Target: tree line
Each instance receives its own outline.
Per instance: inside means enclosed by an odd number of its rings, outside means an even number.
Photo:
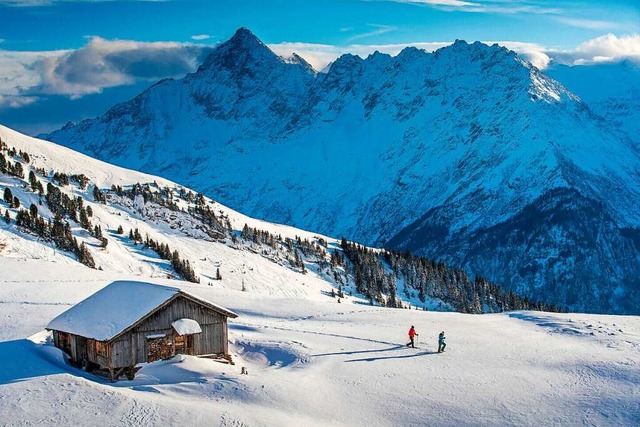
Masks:
[[[534,301],[510,291],[506,291],[482,277],[477,276],[472,280],[464,270],[449,267],[443,263],[406,252],[374,249],[350,242],[343,238],[341,244],[345,258],[351,262],[344,266],[354,278],[357,291],[373,302],[392,307],[402,306],[397,297],[398,282],[402,281],[405,298],[417,297],[424,304],[428,298],[436,298],[451,306],[457,311],[467,313],[486,313],[516,310],[562,311],[557,306]]]
[[[144,244],[143,249],[149,248],[158,254],[161,259],[170,261],[171,266],[178,275],[185,280],[194,283],[200,283],[200,279],[196,274],[189,261],[189,260],[181,258],[179,252],[176,250],[171,250],[168,244],[158,242],[146,235],[145,239],[143,240],[138,228],[136,228],[129,231],[129,239],[135,244]],[[120,232],[120,228],[117,230]]]

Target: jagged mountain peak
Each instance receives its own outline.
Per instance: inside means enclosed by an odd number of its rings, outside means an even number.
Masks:
[[[400,53],[396,56],[396,60],[400,60],[419,57],[425,55],[426,51],[423,50],[415,47],[416,46],[408,46],[404,48],[403,48]]]
[[[488,61],[494,64],[505,63],[511,64],[514,60],[518,59],[518,55],[514,52],[503,46],[496,44],[490,45],[477,41],[469,43],[463,40],[456,40],[453,44],[437,49],[433,54],[436,59],[443,60],[456,60],[462,62],[469,62],[474,63]]]
[[[348,53],[347,53],[338,57],[331,65],[330,70],[334,70],[343,69],[359,65],[365,61],[360,56]]]
[[[266,67],[271,62],[283,62],[282,58],[269,49],[261,40],[245,27],[240,27],[230,39],[222,43],[213,50],[205,60],[198,71],[201,71],[214,68],[242,68],[255,66],[258,67]]]
[[[312,74],[316,74],[317,72],[313,67],[312,65],[307,62],[304,58],[297,54],[297,53],[293,52],[290,58],[285,58],[285,62],[289,64],[293,64],[302,66],[307,71]]]
[[[256,49],[266,48],[266,45],[254,34],[246,27],[239,27],[236,31],[232,37],[228,41],[222,44],[233,48],[252,49]]]
[[[381,51],[376,50],[366,58],[367,60],[372,61],[388,61],[392,59],[391,55],[384,53],[379,52]]]

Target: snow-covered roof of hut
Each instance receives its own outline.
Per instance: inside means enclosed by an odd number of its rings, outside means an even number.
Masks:
[[[128,281],[115,281],[56,317],[47,325],[47,329],[65,332],[102,341],[107,341],[115,337],[130,327],[178,294],[180,294],[197,301],[229,317],[238,317],[231,311],[188,293],[178,288],[142,282]]]

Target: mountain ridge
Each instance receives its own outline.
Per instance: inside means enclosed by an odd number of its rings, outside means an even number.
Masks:
[[[429,211],[439,213],[427,222],[447,230],[445,239],[461,233],[470,239],[473,233],[506,222],[554,188],[575,188],[582,197],[600,202],[618,229],[640,226],[640,214],[636,208],[640,195],[640,156],[636,144],[595,113],[575,95],[506,48],[459,41],[432,54],[408,47],[395,57],[376,53],[364,59],[346,54],[336,60],[326,73],[311,73],[304,65],[292,64],[278,57],[246,30],[239,30],[233,38],[213,51],[199,70],[181,80],[167,81],[118,106],[104,116],[50,134],[47,138],[127,167],[159,173],[255,216],[374,245],[387,243]],[[558,283],[538,283],[533,277],[517,277],[508,261],[515,253],[506,254],[503,266],[509,273],[506,288],[558,287]],[[466,257],[432,246],[402,247],[433,258],[445,258],[466,267]],[[611,302],[592,302],[584,306],[599,311],[617,310]],[[625,268],[624,276],[640,273],[635,266]],[[475,273],[491,278],[492,272],[473,269]],[[555,251],[553,242],[548,238],[547,252]],[[607,259],[612,269],[620,261]],[[572,280],[562,286],[580,286]],[[585,277],[599,277],[595,270]]]

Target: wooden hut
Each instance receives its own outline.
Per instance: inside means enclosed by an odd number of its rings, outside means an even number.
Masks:
[[[236,313],[195,296],[181,289],[141,282],[119,281],[112,283],[66,311],[51,321],[46,329],[53,331],[54,345],[69,354],[71,364],[84,367],[89,371],[101,370],[113,381],[124,373],[130,380],[134,376],[136,363],[150,362],[170,357],[176,354],[228,358],[228,341],[227,318],[237,318]]]

